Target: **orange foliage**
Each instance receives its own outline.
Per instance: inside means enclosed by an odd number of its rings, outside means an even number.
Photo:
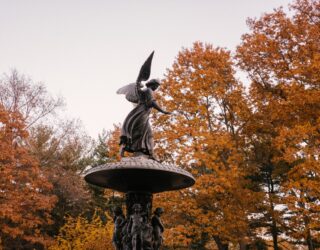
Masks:
[[[197,176],[196,185],[190,189],[181,191],[178,195],[174,193],[161,196],[162,198],[166,197],[161,204],[166,207],[168,196],[173,200],[169,215],[170,221],[175,213],[174,223],[170,226],[185,236],[184,244],[190,246],[191,242],[203,247],[207,241],[214,238],[218,242],[224,244],[229,241],[238,242],[249,235],[248,224],[248,217],[252,209],[251,206],[258,197],[246,187],[249,183],[244,177],[244,173],[248,171],[245,159],[246,155],[244,138],[242,134],[242,129],[250,114],[248,106],[244,97],[244,90],[240,83],[235,80],[230,53],[222,48],[215,49],[209,44],[195,43],[192,49],[184,49],[178,56],[162,85],[161,90],[158,95],[162,106],[169,110],[174,110],[174,115],[155,117],[154,122],[158,130],[156,137],[158,144],[158,152],[164,160],[173,161],[180,165],[184,165]],[[165,151],[174,153],[169,156],[161,153]],[[187,228],[181,231],[183,224]]]
[[[167,241],[186,247],[204,247],[204,243],[214,239],[219,249],[225,249],[233,242],[253,244],[261,235],[257,229],[261,228],[267,235],[271,235],[274,249],[279,249],[280,242],[285,240],[297,244],[307,245],[309,249],[314,249],[319,242],[320,180],[319,150],[320,146],[320,84],[320,42],[320,1],[300,0],[291,5],[292,15],[288,15],[280,8],[271,13],[263,15],[260,19],[250,19],[248,22],[251,32],[242,36],[242,43],[237,49],[236,59],[239,67],[247,72],[251,82],[247,93],[235,78],[232,62],[229,51],[196,42],[191,49],[185,49],[180,52],[172,67],[167,73],[158,96],[160,105],[175,114],[169,117],[154,114],[154,124],[156,128],[157,151],[160,159],[176,163],[185,167],[197,176],[197,182],[195,186],[178,194],[170,193],[157,196],[156,203],[167,208],[170,214],[164,215],[164,220],[169,226],[169,230],[175,228],[181,233],[175,237],[184,236],[185,241]],[[167,204],[166,199],[173,201]],[[181,229],[184,224],[187,230]]]
[[[119,161],[120,159],[120,153],[119,155],[120,148],[119,144],[121,129],[120,125],[114,125],[114,126],[113,130],[109,131],[108,137],[106,142],[108,149],[108,155],[110,159],[110,160],[115,161],[115,160]]]
[[[178,192],[170,192],[154,195],[154,207],[164,207],[163,221],[166,227],[164,245],[170,249],[207,249],[214,240],[218,249],[227,249],[231,246],[239,245],[244,249],[250,245],[254,248],[258,243],[263,245],[260,236],[271,235],[273,248],[277,250],[282,246],[290,248],[294,244],[304,244],[311,250],[320,245],[320,117],[320,0],[297,0],[290,7],[292,15],[287,15],[281,7],[257,19],[248,19],[250,31],[242,36],[242,43],[238,46],[234,60],[228,50],[197,42],[191,48],[182,50],[167,73],[161,87],[156,96],[160,106],[174,114],[167,116],[153,112],[153,125],[155,129],[156,152],[162,161],[175,163],[193,173],[197,180],[195,186]],[[52,188],[38,168],[38,162],[26,151],[25,140],[28,135],[24,128],[24,123],[17,111],[20,105],[27,108],[24,115],[31,125],[56,107],[61,106],[61,101],[50,99],[46,102],[44,89],[40,85],[35,89],[26,88],[32,94],[36,89],[42,90],[39,102],[43,104],[36,108],[33,116],[26,116],[30,107],[24,106],[19,97],[15,110],[6,110],[3,106],[12,106],[11,99],[0,107],[0,228],[1,244],[12,238],[17,237],[34,242],[45,243],[46,239],[39,230],[42,224],[51,223],[49,213],[55,201],[54,197],[46,194]],[[105,228],[98,216],[91,222],[82,217],[70,218],[61,230],[55,249],[86,249],[111,248],[110,224]],[[119,160],[119,144],[120,127],[116,125],[96,152],[99,164]],[[72,166],[73,171],[80,167],[74,145],[66,148],[65,159],[70,161],[59,161],[64,166]],[[18,74],[13,72],[6,85],[1,86],[3,96],[10,92],[18,97]],[[247,73],[250,81],[247,89],[235,78],[235,64]],[[122,196],[106,190],[105,195],[111,206],[123,202]],[[51,155],[55,152],[54,141],[50,141],[50,147],[41,152]],[[68,178],[60,185],[68,188]],[[53,166],[57,164],[56,159],[50,157]],[[46,158],[38,151],[39,160]],[[39,132],[47,132],[44,126]]]
[[[37,162],[29,153],[25,145],[25,140],[28,134],[24,128],[24,123],[19,113],[6,111],[3,106],[0,106],[0,195],[0,236],[4,245],[11,240],[18,237],[21,239],[32,242],[38,242],[42,244],[46,244],[48,239],[41,231],[41,225],[52,223],[50,213],[56,201],[56,197],[47,194],[52,187],[40,170]]]
[[[266,182],[269,190],[268,194],[270,214],[272,218],[274,248],[277,249],[277,237],[280,227],[289,236],[291,241],[307,245],[309,249],[314,249],[319,237],[320,219],[319,215],[320,207],[320,168],[319,159],[320,137],[320,84],[320,45],[319,41],[320,33],[320,1],[299,0],[290,6],[294,14],[289,16],[281,9],[277,9],[272,13],[266,14],[257,20],[251,19],[248,22],[251,32],[244,35],[242,44],[238,47],[237,54],[240,67],[248,72],[251,80],[250,94],[251,102],[254,107],[254,113],[251,121],[246,130],[257,152],[262,149],[263,153],[255,157],[256,164],[266,171],[267,175]],[[282,211],[276,210],[274,206],[282,204]]]

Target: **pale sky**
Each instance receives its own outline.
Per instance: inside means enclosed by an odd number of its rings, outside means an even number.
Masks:
[[[194,41],[207,42],[233,51],[240,42],[241,35],[247,31],[246,21],[247,17],[259,17],[262,13],[271,11],[280,6],[286,6],[293,1],[282,0],[137,0],[34,0],[0,0],[0,74],[7,73],[13,68],[37,81],[43,81],[52,95],[63,95],[67,104],[66,111],[69,117],[81,119],[88,134],[96,138],[103,129],[112,129],[114,123],[121,123],[133,107],[125,100],[124,96],[115,94],[117,89],[136,80],[140,67],[151,52],[155,50],[150,78],[162,78],[168,68],[170,68],[176,56],[182,47],[191,47]]]

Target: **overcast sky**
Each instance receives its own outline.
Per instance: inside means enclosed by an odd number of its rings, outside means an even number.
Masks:
[[[116,90],[126,84],[134,82],[141,66],[151,51],[155,50],[151,74],[151,78],[162,78],[167,68],[171,67],[175,57],[182,47],[190,47],[194,41],[207,42],[233,51],[240,42],[241,35],[247,31],[246,21],[247,17],[259,17],[262,13],[271,11],[280,6],[286,6],[293,1],[283,0],[162,0],[135,0],[128,1],[112,0],[0,0],[0,73],[8,73],[10,69],[15,68],[21,73],[28,75],[35,81],[43,81],[51,93],[61,95],[65,98],[67,105],[67,112],[70,117],[81,119],[87,131],[91,136],[95,137],[104,129],[111,129],[114,123],[122,122],[133,106],[122,96],[116,95]]]

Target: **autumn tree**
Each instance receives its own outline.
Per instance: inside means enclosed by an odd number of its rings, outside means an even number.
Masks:
[[[121,129],[120,125],[118,124],[119,125],[114,125],[113,129],[108,131],[107,134],[107,139],[105,143],[108,149],[108,162],[112,162],[119,161],[120,159],[120,148],[119,141]],[[104,189],[103,192],[103,196],[106,201],[106,207],[109,214],[113,214],[113,211],[116,206],[121,206],[125,203],[125,199],[123,193],[120,193],[110,189]]]
[[[183,190],[175,207],[175,211],[183,218],[178,224],[171,226],[181,229],[181,225],[187,225],[186,238],[192,238],[192,244],[194,248],[203,249],[208,241],[214,240],[219,249],[228,249],[230,241],[236,244],[251,238],[248,217],[252,212],[253,203],[260,200],[249,188],[251,181],[245,178],[247,172],[251,171],[248,166],[246,159],[247,155],[245,138],[243,134],[243,128],[250,115],[250,111],[244,95],[244,89],[234,76],[234,71],[230,52],[221,48],[214,48],[208,44],[203,44],[198,42],[190,49],[184,49],[178,55],[172,67],[167,73],[158,96],[160,104],[168,110],[174,111],[174,115],[168,117],[160,115],[153,120],[157,130],[158,153],[162,160],[172,161],[192,171],[197,177],[196,185],[191,189]]]
[[[119,153],[120,148],[119,144],[120,132],[120,125],[114,125],[113,130],[104,131],[99,135],[94,147],[91,157],[91,167],[95,167],[104,164],[120,160]],[[103,188],[94,185],[88,184],[92,193],[92,198],[94,201],[95,206],[99,207],[103,211],[107,210],[111,213],[115,206],[120,205],[123,200],[121,195],[119,193]]]
[[[58,234],[55,238],[55,242],[49,249],[53,250],[58,249],[113,249],[112,243],[113,225],[111,214],[114,207],[123,204],[123,199],[121,195],[111,190],[107,190],[93,185],[88,184],[89,188],[93,193],[92,198],[94,208],[91,208],[94,212],[92,216],[88,216],[88,213],[74,214],[65,215],[64,219],[65,223],[59,230]],[[98,139],[95,143],[94,148],[90,157],[90,163],[92,167],[98,166],[110,162],[112,162],[119,159],[119,143],[120,127],[115,125],[113,130],[105,131],[99,135]]]
[[[55,223],[47,228],[52,236],[59,232],[59,228],[65,223],[64,218],[67,214],[76,216],[88,210],[92,210],[91,203],[91,196],[84,180],[81,175],[86,166],[91,163],[90,157],[92,141],[82,130],[81,125],[77,120],[66,120],[58,122],[58,125],[50,125],[40,124],[33,126],[30,130],[30,136],[28,140],[28,146],[34,157],[38,159],[44,174],[49,178],[53,185],[52,193],[58,197],[58,201],[55,206],[52,213]]]
[[[21,114],[26,126],[30,127],[42,120],[55,113],[60,107],[64,105],[63,99],[60,97],[55,98],[50,95],[46,89],[43,83],[40,82],[36,83],[29,77],[20,73],[14,68],[9,74],[5,74],[0,77],[0,102],[3,107],[7,110],[13,112],[18,112]]]
[[[290,6],[291,14],[286,14],[281,8],[258,19],[249,19],[248,24],[251,31],[242,37],[242,43],[237,50],[237,56],[240,68],[247,72],[251,81],[250,90],[251,105],[255,107],[253,117],[259,122],[252,121],[246,129],[255,152],[261,151],[259,158],[257,153],[253,153],[253,160],[261,170],[261,182],[266,188],[266,200],[269,205],[269,215],[274,249],[278,249],[278,235],[283,231],[293,242],[306,244],[309,249],[315,249],[319,235],[319,173],[319,144],[320,132],[319,128],[320,104],[320,45],[319,41],[320,29],[320,2],[315,0],[297,0]],[[278,216],[281,211],[282,217]]]
[[[86,210],[91,210],[90,194],[86,184],[80,174],[92,162],[90,158],[92,141],[83,131],[81,124],[78,120],[71,120],[59,117],[57,113],[64,103],[61,97],[57,98],[51,96],[42,83],[37,83],[28,77],[20,73],[16,70],[12,70],[9,74],[4,74],[0,80],[0,102],[8,110],[12,112],[20,112],[29,134],[25,141],[25,145],[39,164],[41,173],[49,179],[53,186],[48,194],[57,196],[58,200],[52,212],[52,216],[54,223],[50,223],[44,230],[51,236],[55,235],[64,222],[64,216],[68,213],[75,216]]]
[[[5,249],[23,249],[35,247],[37,243],[39,247],[48,244],[49,239],[43,231],[43,225],[52,223],[50,213],[56,201],[56,197],[47,193],[52,189],[52,186],[40,170],[38,161],[31,155],[26,146],[26,141],[28,134],[26,130],[24,120],[20,113],[6,109],[1,103],[0,105],[0,234],[1,242]]]

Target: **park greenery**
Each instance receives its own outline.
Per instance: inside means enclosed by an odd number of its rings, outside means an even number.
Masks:
[[[152,116],[157,157],[163,162],[174,163],[191,172],[196,178],[196,183],[193,187],[179,191],[154,194],[154,207],[164,207],[163,219],[166,229],[164,233],[164,249],[216,249],[223,250],[306,249],[311,250],[320,249],[320,38],[320,0],[297,0],[292,3],[288,13],[281,8],[247,21],[249,32],[243,35],[235,51],[231,51],[198,41],[189,48],[184,48],[179,51],[172,65],[168,68],[156,97],[160,105],[174,114],[167,116],[154,112]],[[124,202],[122,194],[92,186],[84,182],[83,175],[87,168],[118,160],[120,125],[109,131],[103,131],[96,141],[86,134],[79,121],[64,118],[61,109],[65,104],[62,97],[53,97],[42,84],[34,81],[15,69],[0,78],[0,249],[112,249],[112,233],[113,227],[112,208]],[[248,77],[241,81],[237,76],[240,71]]]

